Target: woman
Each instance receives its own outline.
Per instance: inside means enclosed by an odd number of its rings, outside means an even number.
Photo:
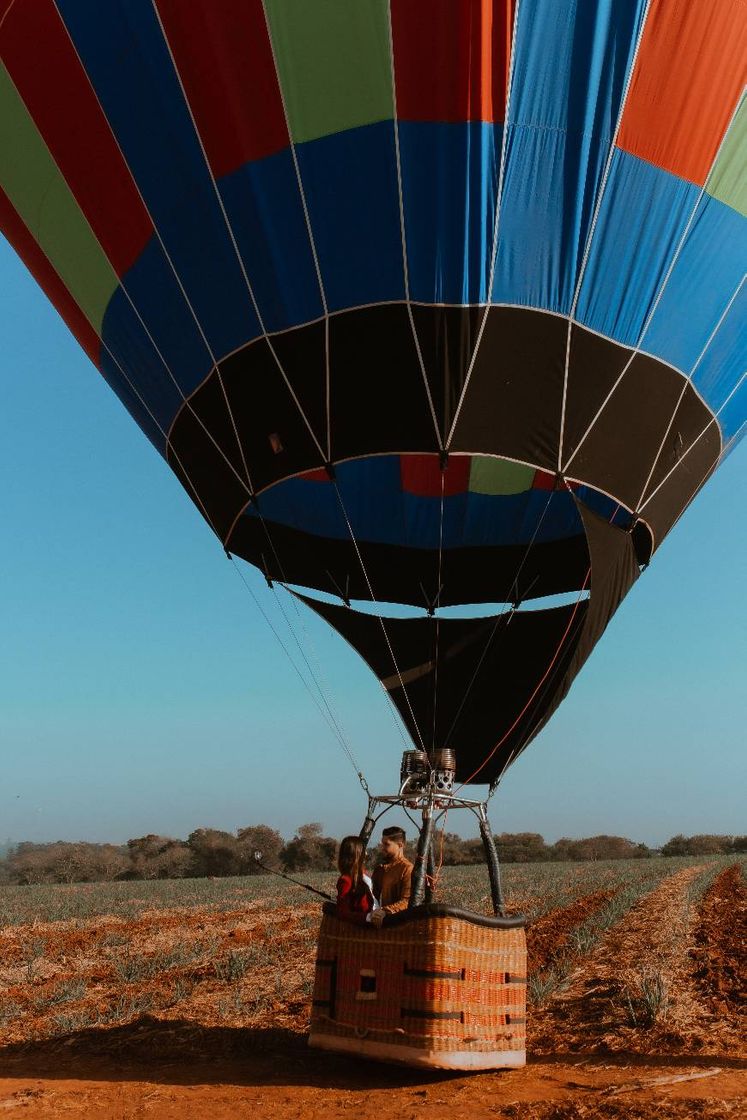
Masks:
[[[347,836],[341,841],[338,857],[338,867],[340,874],[337,884],[337,917],[360,924],[366,923],[368,914],[377,907],[373,895],[371,881],[364,868],[365,847],[359,836]]]

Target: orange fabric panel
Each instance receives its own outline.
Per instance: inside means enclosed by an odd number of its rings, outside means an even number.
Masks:
[[[652,0],[629,93],[617,145],[628,152],[696,184],[703,185],[747,79],[747,0]]]

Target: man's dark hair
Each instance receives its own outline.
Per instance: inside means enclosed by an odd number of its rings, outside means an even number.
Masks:
[[[403,829],[397,826],[392,826],[383,829],[382,833],[383,837],[389,838],[397,843],[404,845],[406,841],[406,835]]]

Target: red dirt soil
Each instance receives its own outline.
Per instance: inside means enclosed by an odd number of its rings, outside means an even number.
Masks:
[[[738,866],[732,866],[722,872],[707,891],[702,901],[695,931],[695,948],[691,950],[691,956],[696,963],[696,976],[705,994],[709,997],[715,1010],[727,1011],[744,1016],[747,1011],[747,890]]]
[[[704,1120],[736,1117],[747,1087],[744,1062],[721,1041],[720,1028],[734,1023],[729,1007],[710,1019],[711,1043],[704,1053],[686,1055],[673,1044],[646,1049],[630,1030],[618,1034],[616,1044],[600,1052],[581,1020],[571,1047],[567,1019],[552,1025],[553,1014],[543,1016],[543,1056],[531,1051],[526,1069],[468,1075],[388,1066],[307,1049],[308,998],[317,915],[317,908],[255,909],[216,914],[197,909],[145,914],[141,920],[97,919],[82,926],[61,922],[0,931],[0,972],[6,975],[3,997],[15,992],[18,1004],[36,1000],[42,1010],[1,1027],[5,1045],[0,1047],[0,1113],[49,1120],[70,1114],[97,1120],[121,1120],[149,1116],[159,1120],[263,1118],[282,1120],[340,1120],[344,1117],[452,1120],[497,1117],[507,1120],[679,1120],[696,1115]],[[669,893],[654,892],[640,903],[638,914],[623,930],[609,930],[607,951],[580,963],[575,975],[580,985],[595,984],[597,964],[608,960],[610,951],[645,957],[667,920],[666,903],[675,904],[686,888],[689,873],[669,877]],[[571,930],[606,902],[611,892],[599,891],[539,919],[528,934],[534,968],[546,968],[562,951]],[[111,1008],[121,997],[135,1002],[146,994],[151,1000],[148,1011],[90,1027],[61,1029],[54,1016]],[[148,978],[125,982],[116,970],[123,956],[146,962],[181,946],[202,953]],[[229,961],[231,949],[253,953],[251,970],[236,980],[220,979],[214,964]],[[45,997],[76,978],[87,984],[84,997],[44,1008]],[[22,976],[31,940],[44,946],[34,983]],[[717,917],[703,925],[703,949],[722,944]],[[578,1015],[588,1017],[594,1006],[587,989]],[[719,959],[730,951],[724,942]]]
[[[543,971],[564,956],[567,950],[571,931],[602,908],[616,894],[615,890],[600,890],[576,900],[568,906],[548,912],[527,927],[527,970],[529,975]]]

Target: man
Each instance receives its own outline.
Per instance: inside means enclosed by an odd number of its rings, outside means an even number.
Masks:
[[[374,895],[379,900],[380,908],[370,912],[366,919],[376,926],[380,926],[387,915],[396,913],[407,908],[411,891],[411,879],[413,864],[403,856],[406,839],[405,831],[398,827],[388,827],[383,830],[381,844],[382,861],[375,867],[372,877]]]

